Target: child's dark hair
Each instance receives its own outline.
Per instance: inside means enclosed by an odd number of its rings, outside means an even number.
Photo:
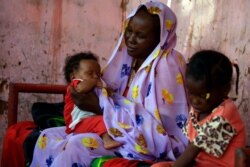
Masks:
[[[195,80],[200,81],[205,81],[206,85],[206,89],[209,90],[215,87],[222,87],[227,85],[230,84],[232,77],[233,70],[233,66],[229,59],[223,54],[216,51],[210,50],[204,50],[196,53],[192,56],[188,64],[186,72],[186,77],[191,77]],[[237,73],[237,82],[238,82],[238,72],[236,69]],[[238,87],[238,83],[237,83],[236,88]],[[237,94],[237,89],[236,92]]]
[[[63,71],[64,69],[64,74],[65,78],[68,83],[71,81],[71,76],[70,78],[71,73],[72,73],[79,68],[80,61],[83,60],[93,60],[98,61],[98,59],[93,53],[89,52],[82,52],[78,53],[74,55],[67,57],[65,61],[65,65]]]

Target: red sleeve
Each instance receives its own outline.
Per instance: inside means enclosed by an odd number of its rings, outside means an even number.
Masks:
[[[73,86],[75,89],[78,84],[79,83],[83,81],[79,79],[73,79],[70,84],[72,86]]]

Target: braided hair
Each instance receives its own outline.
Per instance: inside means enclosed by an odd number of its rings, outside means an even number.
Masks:
[[[205,81],[207,90],[210,90],[217,87],[218,88],[222,88],[225,86],[230,85],[231,79],[232,79],[233,67],[237,67],[239,66],[234,66],[227,57],[223,54],[219,52],[211,50],[203,50],[194,54],[191,58],[188,64],[186,72],[186,77],[190,77],[197,81]],[[236,92],[237,94],[238,84],[239,72],[239,68],[236,68],[237,75]]]

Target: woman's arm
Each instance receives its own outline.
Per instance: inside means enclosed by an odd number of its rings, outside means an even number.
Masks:
[[[193,164],[195,160],[196,157],[201,150],[201,149],[191,143],[190,142],[188,146],[182,155],[177,159],[173,166],[174,167],[189,167],[193,166]]]
[[[84,80],[78,83],[75,88],[76,92],[81,93],[87,93],[93,90],[93,89],[96,85],[96,81],[91,80],[91,79],[87,80]]]
[[[70,87],[71,96],[76,106],[77,106],[82,110],[92,111],[93,112],[97,114],[102,114],[101,109],[99,105],[99,99],[97,95],[96,95],[94,91],[91,91],[87,93],[79,93],[72,87]]]

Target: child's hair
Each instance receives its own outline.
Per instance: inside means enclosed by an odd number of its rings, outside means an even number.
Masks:
[[[71,81],[71,76],[70,78],[71,73],[72,73],[79,68],[80,61],[83,60],[93,60],[98,61],[98,59],[93,53],[89,52],[82,52],[78,53],[74,55],[67,57],[65,61],[65,65],[63,71],[64,69],[64,74],[65,78],[68,83]]]
[[[186,77],[191,77],[195,80],[200,81],[204,81],[206,85],[206,89],[209,90],[216,87],[222,88],[223,87],[230,84],[232,78],[233,66],[229,59],[223,54],[216,51],[210,50],[203,50],[194,54],[191,58],[188,64],[186,73]],[[237,69],[239,68],[236,68],[237,76],[237,82],[238,82],[238,75],[239,71]],[[238,87],[238,83],[237,83],[236,88]],[[236,92],[237,94],[237,89]]]

